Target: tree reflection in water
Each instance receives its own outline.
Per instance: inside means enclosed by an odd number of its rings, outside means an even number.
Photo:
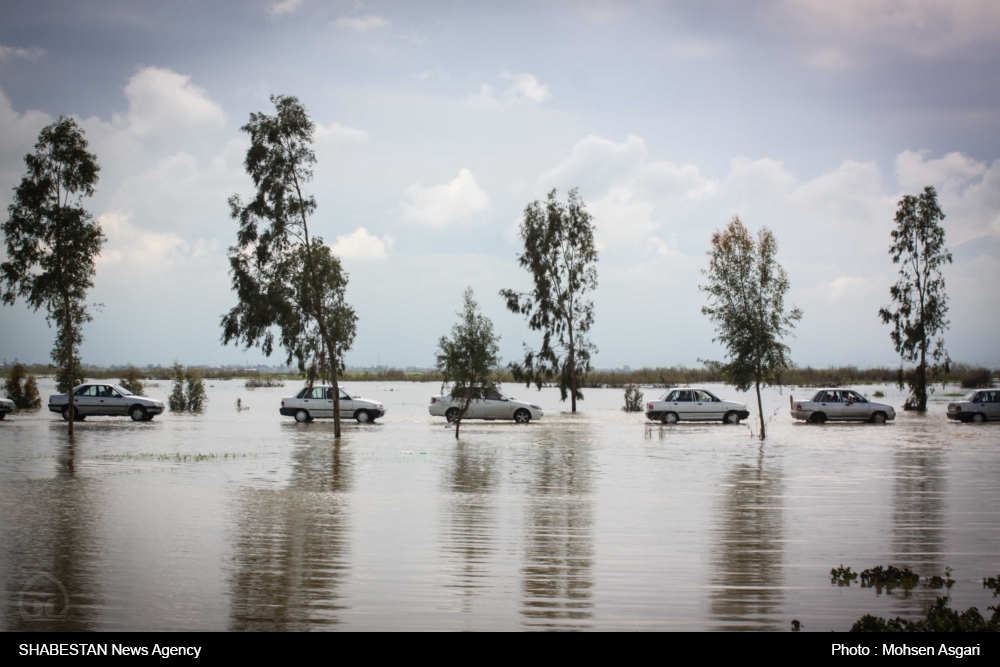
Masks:
[[[91,631],[96,629],[102,601],[100,589],[100,517],[102,512],[96,501],[96,482],[76,475],[75,464],[80,435],[73,438],[60,433],[59,438],[68,441],[60,449],[56,459],[56,475],[47,479],[34,479],[5,483],[0,498],[0,510],[4,525],[0,532],[3,554],[0,559],[5,577],[5,631]]]
[[[891,545],[893,552],[890,557],[891,563],[871,563],[910,568],[922,576],[945,573],[939,555],[944,549],[946,477],[945,456],[939,443],[928,445],[921,443],[914,446],[897,448],[892,457],[894,470]],[[941,592],[922,590],[912,598],[909,590],[893,590],[893,598],[898,600],[899,613],[917,614]]]
[[[522,568],[523,625],[530,629],[579,629],[591,627],[592,612],[593,562],[592,442],[585,431],[587,425],[554,427],[559,431],[543,432],[530,454],[525,533],[525,563]]]
[[[460,440],[456,442],[451,466],[446,468],[445,491],[445,531],[442,546],[445,562],[459,561],[454,573],[456,581],[448,586],[458,589],[462,597],[462,612],[473,612],[473,598],[482,593],[490,580],[489,564],[495,549],[494,542],[498,529],[497,508],[492,496],[500,482],[499,462],[496,452],[488,446],[479,446]]]
[[[786,628],[787,620],[776,616],[784,597],[781,587],[784,579],[782,569],[784,519],[782,506],[783,478],[781,470],[773,459],[769,461],[764,452],[765,446],[760,446],[754,463],[737,463],[725,479],[725,492],[719,514],[721,520],[717,532],[717,546],[712,553],[713,587],[710,595],[712,615],[723,630],[773,630]]]
[[[324,440],[314,434],[303,434],[294,439],[291,476],[285,488],[243,488],[238,491],[233,563],[229,579],[231,606],[230,629],[235,630],[266,630],[285,631],[318,628],[338,623],[339,589],[349,569],[349,491],[351,485],[352,459],[346,437],[343,445],[331,438]]]

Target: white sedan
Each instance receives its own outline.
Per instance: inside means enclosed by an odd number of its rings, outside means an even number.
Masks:
[[[1000,391],[994,390],[974,390],[967,393],[959,402],[948,404],[947,415],[949,419],[967,422],[982,422],[990,420],[1000,420]]]
[[[133,421],[149,421],[164,411],[164,405],[161,401],[133,394],[121,386],[98,383],[87,383],[74,388],[75,420],[81,421],[90,416],[130,416]],[[68,393],[49,396],[48,409],[52,412],[61,414],[64,420],[70,420]]]
[[[817,391],[809,401],[792,401],[791,416],[796,419],[817,423],[829,421],[868,421],[880,424],[894,419],[896,415],[892,406],[871,401],[856,391],[842,388],[828,388]]]
[[[532,419],[539,419],[545,416],[540,406],[519,401],[498,391],[487,391],[484,396],[473,398],[463,419],[512,420],[518,423],[528,424]],[[449,395],[431,396],[428,408],[430,416],[445,417],[450,423],[456,420],[465,402],[465,397]]]
[[[280,415],[292,416],[299,422],[307,422],[317,418],[334,418],[333,387],[326,384],[316,384],[311,387],[307,385],[295,397],[281,399]],[[353,418],[360,423],[372,422],[376,419],[385,415],[385,409],[383,404],[360,397],[340,388],[339,392],[340,410],[342,418]]]
[[[750,417],[745,404],[720,399],[708,390],[699,388],[669,389],[658,399],[648,403],[646,413],[648,419],[670,424],[680,421],[719,421],[730,424],[738,424],[740,420]]]
[[[15,405],[13,401],[9,399],[4,398],[0,398],[0,420],[4,419],[7,414],[11,414],[15,410]]]

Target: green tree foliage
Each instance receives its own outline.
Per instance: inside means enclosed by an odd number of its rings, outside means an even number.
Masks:
[[[243,129],[252,139],[244,165],[257,190],[252,200],[245,202],[236,194],[229,199],[231,217],[239,223],[236,242],[229,250],[230,274],[239,304],[222,317],[223,343],[242,343],[246,348],[257,346],[269,357],[275,347],[273,328],[280,330],[280,345],[286,350],[288,365],[294,358],[311,383],[316,378],[328,379],[338,394],[338,374],[343,366],[343,355],[352,345],[356,328],[356,315],[344,299],[348,277],[321,238],[311,235],[308,221],[318,204],[302,189],[312,178],[312,166],[317,161],[312,149],[314,126],[306,111],[295,97],[271,96],[276,114],[253,113]],[[340,437],[340,401],[334,401],[335,436]]]
[[[4,386],[6,397],[13,401],[17,409],[38,409],[41,405],[41,400],[38,389],[37,382],[34,377],[28,375],[24,364],[15,364],[6,378]]]
[[[186,395],[187,409],[193,412],[200,412],[204,409],[207,402],[207,394],[205,388],[203,379],[198,375],[189,369],[185,375],[186,389],[187,387]]]
[[[594,321],[593,302],[584,298],[584,294],[597,288],[596,252],[593,218],[588,212],[576,189],[569,190],[567,204],[559,202],[554,188],[549,194],[544,208],[537,199],[526,207],[519,234],[525,248],[518,258],[520,265],[532,273],[533,289],[526,294],[508,288],[501,291],[509,311],[527,316],[530,330],[543,332],[542,348],[536,352],[525,345],[525,358],[522,364],[512,363],[510,367],[515,379],[539,387],[557,377],[562,401],[571,396],[572,411],[576,412],[576,401],[584,398],[580,389],[590,368],[590,358],[597,350],[586,337]]]
[[[13,203],[8,206],[9,218],[2,226],[6,241],[7,260],[0,267],[6,287],[2,296],[4,304],[13,304],[19,295],[34,310],[45,308],[50,326],[56,324],[57,341],[52,353],[53,359],[63,371],[59,391],[68,391],[71,411],[74,404],[71,378],[78,377],[78,347],[82,340],[82,325],[92,319],[86,307],[86,293],[93,285],[96,272],[95,262],[105,239],[100,227],[82,204],[83,198],[93,196],[99,172],[96,156],[88,152],[83,130],[71,119],[62,117],[41,130],[34,153],[24,156],[27,172],[14,191]],[[69,420],[69,433],[73,433],[75,421]]]
[[[790,368],[789,349],[782,340],[802,317],[802,311],[795,307],[786,312],[784,299],[790,285],[786,273],[776,260],[777,242],[771,231],[765,227],[759,230],[757,241],[735,215],[726,229],[713,233],[709,268],[703,272],[709,283],[698,288],[708,294],[708,304],[701,309],[715,325],[717,337],[712,342],[721,342],[726,348],[726,362],[705,362],[720,369],[728,382],[742,392],[756,386],[760,426],[759,437],[764,440],[766,432],[760,392],[761,386],[780,385],[783,372]]]
[[[144,396],[144,387],[141,378],[140,370],[130,365],[120,375],[119,382],[120,386],[135,395]]]
[[[900,370],[899,385],[909,384],[911,394],[903,406],[907,410],[926,411],[929,387],[940,375],[949,371],[950,360],[944,346],[943,333],[949,323],[945,318],[948,310],[944,276],[941,271],[943,265],[952,262],[952,255],[945,247],[945,232],[939,223],[946,217],[938,204],[936,190],[928,185],[919,196],[905,195],[899,203],[895,218],[897,226],[892,232],[891,256],[894,264],[899,264],[899,278],[890,290],[892,303],[878,311],[883,323],[892,324],[891,338],[903,364],[917,362],[916,368],[907,374]]]
[[[187,409],[187,398],[184,391],[185,385],[185,377],[184,368],[176,360],[172,368],[172,390],[168,398],[168,404],[171,411],[183,411]]]
[[[497,377],[502,370],[498,342],[500,337],[494,333],[491,320],[481,314],[472,289],[468,288],[464,294],[464,308],[459,314],[460,321],[453,326],[451,338],[441,336],[436,355],[436,366],[443,378],[442,393],[447,393],[447,385],[451,385],[450,393],[453,397],[465,399],[455,424],[455,438],[459,437],[460,424],[473,398],[483,396],[486,392],[498,389]]]

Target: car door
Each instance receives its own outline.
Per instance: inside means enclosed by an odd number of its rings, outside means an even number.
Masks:
[[[326,388],[322,387],[313,387],[304,393],[301,403],[301,407],[308,411],[312,418],[329,416],[327,412]]]
[[[476,390],[472,390],[472,398],[463,419],[481,419],[485,418],[485,406],[480,393]],[[460,410],[465,405],[466,397],[463,391],[458,395],[451,395],[452,405]]]
[[[869,402],[861,395],[854,391],[844,391],[842,397],[844,399],[842,408],[844,420],[867,421],[871,416],[871,407]]]
[[[979,410],[985,415],[987,419],[995,420],[1000,419],[1000,391],[991,390],[980,392],[978,397],[979,403]]]
[[[75,389],[74,403],[77,413],[81,415],[90,415],[95,414],[99,405],[98,396],[98,387],[95,385],[89,385]]]
[[[485,394],[483,404],[484,418],[506,420],[512,419],[512,413],[510,401],[507,398],[496,391],[490,391]]]
[[[346,392],[342,389],[340,389],[340,411],[342,419],[346,416],[353,417],[355,409],[353,398]],[[332,410],[332,400],[329,408]]]
[[[709,420],[707,421],[721,420],[723,416],[722,411],[722,405],[721,401],[708,392],[700,390],[695,390],[694,394],[695,402],[695,411],[699,420]]]
[[[828,420],[843,420],[843,405],[840,391],[833,390],[826,391],[819,404],[817,410],[826,414]]]
[[[114,415],[125,415],[127,411],[127,400],[116,390],[110,386],[105,386],[106,395],[103,406],[105,414]]]
[[[698,418],[698,414],[696,411],[696,405],[694,400],[693,391],[689,389],[675,391],[671,403],[671,409],[676,412],[680,420],[694,420]]]

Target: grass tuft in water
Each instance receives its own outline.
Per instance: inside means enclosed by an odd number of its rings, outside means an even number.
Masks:
[[[852,572],[850,567],[845,568],[842,564],[837,568],[831,569],[830,573],[831,577],[831,583],[835,583],[840,586],[850,586],[851,582],[855,581],[858,577],[858,573]]]

